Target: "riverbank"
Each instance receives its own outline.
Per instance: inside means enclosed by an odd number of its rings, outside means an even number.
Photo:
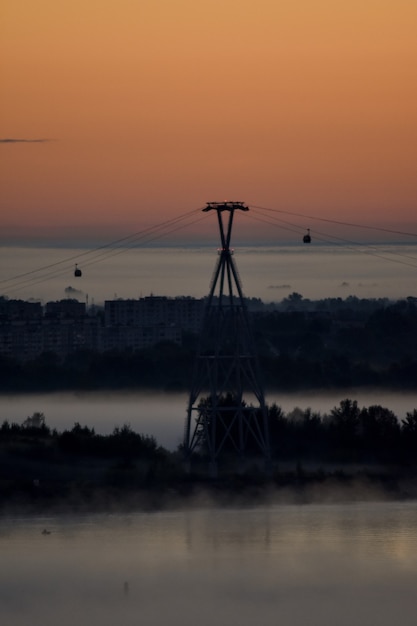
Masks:
[[[300,503],[372,500],[417,499],[417,466],[415,462],[417,446],[417,410],[400,423],[392,412],[381,407],[360,408],[356,401],[344,400],[326,417],[299,409],[287,416],[275,405],[269,410],[271,461],[269,471],[265,473],[265,458],[258,458],[259,450],[248,440],[244,464],[238,463],[236,452],[229,442],[225,442],[218,457],[217,477],[212,479],[204,444],[194,451],[185,468],[182,445],[172,452],[159,445],[153,436],[137,434],[127,423],[106,435],[96,433],[94,429],[75,423],[71,429],[60,432],[47,426],[44,414],[37,411],[20,425],[6,421],[0,426],[0,510],[38,511],[65,510],[100,510],[109,511],[126,508],[156,510],[213,504],[217,506],[245,506],[292,502]]]
[[[90,478],[81,480],[66,479],[55,476],[42,480],[4,479],[0,480],[0,514],[45,514],[82,512],[86,513],[103,512],[180,510],[186,508],[225,507],[229,508],[293,504],[329,504],[365,501],[398,501],[413,500],[417,498],[417,468],[383,468],[343,466],[329,469],[322,467],[305,469],[299,464],[281,471],[277,468],[270,478],[254,473],[221,475],[216,479],[211,479],[204,475],[185,474],[163,479],[153,476],[150,467],[139,485],[137,467],[114,466],[105,470],[89,465]]]

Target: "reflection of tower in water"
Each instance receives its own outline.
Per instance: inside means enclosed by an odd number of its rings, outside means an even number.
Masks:
[[[211,476],[217,476],[219,456],[231,459],[238,457],[241,470],[248,458],[262,457],[269,472],[270,454],[267,413],[247,310],[238,273],[230,245],[235,210],[246,211],[250,210],[241,202],[210,202],[203,211],[215,211],[217,215],[221,241],[221,245],[204,313],[188,405],[184,442],[185,456],[189,462],[194,451],[205,452],[208,456]],[[243,397],[244,392],[254,398],[255,404],[246,402]]]

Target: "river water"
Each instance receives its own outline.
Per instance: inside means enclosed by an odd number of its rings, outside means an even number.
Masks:
[[[415,583],[417,575],[417,502],[357,502],[349,504],[274,505],[243,509],[197,508],[181,511],[105,515],[101,514],[40,517],[4,517],[0,519],[0,613],[1,623],[10,626],[71,626],[78,624],[93,626],[121,625],[222,626],[376,626],[414,626],[416,618]]]
[[[170,450],[175,450],[182,441],[186,414],[187,394],[183,393],[143,392],[121,392],[75,392],[61,393],[0,395],[0,424],[5,420],[20,424],[35,412],[42,412],[45,416],[47,425],[61,432],[66,429],[71,429],[76,422],[94,429],[99,434],[110,434],[114,428],[129,424],[136,433],[154,436],[159,444]],[[380,390],[351,389],[342,391],[328,392],[298,392],[292,393],[270,392],[265,396],[268,404],[277,403],[287,414],[297,407],[303,410],[310,408],[322,415],[328,412],[346,398],[357,400],[359,407],[381,405],[393,411],[399,420],[405,419],[407,412],[412,412],[417,406],[417,392],[396,392]]]

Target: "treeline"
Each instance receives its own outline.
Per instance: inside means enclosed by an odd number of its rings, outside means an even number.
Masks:
[[[277,308],[254,308],[251,313],[255,341],[266,389],[283,390],[345,388],[367,386],[415,389],[417,380],[417,309],[415,297],[391,303],[385,300],[329,299],[316,302],[305,300],[298,294],[293,294]],[[31,361],[22,362],[6,357],[0,357],[0,392],[76,389],[125,389],[162,388],[169,390],[188,390],[198,338],[190,333],[184,333],[182,346],[166,342],[138,351],[114,351],[101,354],[81,350],[62,359],[53,353],[45,353]]]
[[[417,409],[400,422],[390,410],[381,406],[359,407],[356,401],[347,398],[325,415],[297,408],[286,414],[275,404],[268,408],[272,462],[272,476],[261,471],[259,453],[248,451],[246,469],[238,469],[237,454],[225,445],[219,460],[219,476],[214,480],[209,478],[207,453],[203,441],[191,459],[191,472],[185,467],[182,446],[173,452],[160,447],[154,437],[137,434],[127,425],[117,427],[108,435],[97,434],[93,428],[76,423],[72,428],[59,432],[48,427],[43,413],[34,413],[20,425],[5,420],[0,427],[0,511],[12,507],[30,507],[45,511],[48,506],[70,508],[107,508],[122,505],[158,508],[162,506],[183,505],[189,498],[206,490],[212,500],[227,504],[239,498],[248,503],[271,493],[270,488],[290,488],[301,494],[312,485],[340,489],[364,480],[393,497],[416,497],[414,488],[410,491],[410,479],[414,485],[417,465]]]
[[[322,414],[308,408],[304,410],[297,407],[286,413],[275,403],[267,407],[267,414],[272,462],[306,460],[330,463],[417,463],[417,409],[407,413],[405,418],[400,421],[391,410],[380,405],[359,408],[356,400],[344,399],[328,413]],[[35,413],[20,425],[5,420],[0,427],[0,450],[21,456],[49,461],[57,460],[60,455],[80,458],[115,459],[128,464],[134,461],[162,462],[170,458],[171,470],[173,464],[183,462],[182,445],[175,451],[171,452],[161,447],[153,436],[136,434],[128,424],[115,428],[111,434],[97,434],[93,428],[75,423],[73,427],[60,433],[49,428],[42,413]],[[221,420],[216,423],[216,435],[223,440],[221,429],[229,429],[228,420],[233,418],[226,410]],[[247,456],[256,456],[260,450],[248,440],[246,450]],[[207,456],[203,438],[196,454],[196,458],[203,459]],[[223,444],[224,455],[236,452],[230,439]],[[227,407],[227,397],[222,404]]]
[[[267,418],[272,462],[276,464],[285,461],[296,461],[332,464],[412,464],[417,461],[417,408],[407,414],[401,422],[390,409],[377,405],[360,408],[356,400],[344,399],[328,413],[323,415],[308,408],[304,410],[297,408],[287,414],[276,404],[267,407]],[[262,413],[242,401],[238,402],[228,394],[219,398],[215,411],[211,409],[210,398],[203,399],[200,405],[201,414],[205,416],[205,427],[201,428],[199,453],[204,455],[207,441],[207,449],[213,447],[227,455],[236,456],[238,447],[244,440],[245,454],[249,456],[259,454],[261,448],[258,432],[264,433]]]
[[[295,294],[287,302],[287,310],[253,314],[255,336],[266,386],[281,389],[322,388],[345,388],[361,386],[377,386],[407,389],[415,389],[417,380],[417,309],[414,297],[392,303],[368,300],[363,301],[352,298],[345,300],[333,299],[312,303]]]
[[[392,411],[379,405],[360,408],[355,400],[345,399],[328,413],[323,415],[308,408],[304,410],[297,408],[287,415],[275,404],[268,409],[272,454],[273,459],[311,461],[331,463],[398,464],[414,464],[417,460],[417,409],[407,413],[405,418],[400,421]]]
[[[176,455],[160,447],[152,436],[137,434],[128,424],[114,428],[113,432],[107,435],[97,434],[94,429],[75,423],[73,428],[60,432],[47,426],[43,413],[35,413],[20,425],[5,420],[0,427],[0,466],[2,470],[0,478],[0,500],[17,495],[24,496],[63,497],[70,496],[72,488],[87,494],[93,489],[137,489],[153,486],[156,482],[163,484],[166,479],[175,475],[174,459]]]
[[[185,345],[179,346],[173,343],[166,342],[138,351],[111,351],[102,353],[80,350],[62,359],[52,352],[44,353],[37,358],[29,361],[21,362],[8,357],[0,357],[0,392],[10,392],[23,391],[27,392],[68,390],[133,389],[149,389],[184,390],[188,389],[193,360],[194,350]]]
[[[152,436],[142,435],[134,432],[129,425],[125,424],[121,427],[115,427],[112,433],[108,435],[101,435],[96,433],[94,428],[83,426],[76,422],[72,429],[60,433],[46,425],[45,418],[42,413],[35,413],[24,421],[22,425],[5,420],[0,427],[0,443],[6,444],[11,442],[25,444],[36,444],[29,456],[36,456],[37,451],[40,457],[52,459],[56,451],[73,456],[91,456],[101,458],[110,458],[119,457],[126,460],[136,457],[146,459],[160,456],[163,451]],[[49,442],[53,442],[55,448],[43,445]],[[41,444],[36,449],[37,444]]]

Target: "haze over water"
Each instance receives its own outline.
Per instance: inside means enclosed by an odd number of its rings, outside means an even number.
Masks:
[[[115,298],[136,298],[150,295],[203,297],[208,293],[211,278],[217,258],[217,250],[213,247],[170,247],[123,249],[100,257],[86,255],[84,249],[59,248],[3,247],[1,252],[0,279],[0,292],[12,298],[28,299],[33,298],[44,302],[70,297],[96,304]],[[350,248],[312,244],[308,245],[246,246],[235,248],[235,260],[240,274],[244,292],[247,297],[261,298],[264,302],[280,301],[294,291],[306,298],[313,300],[329,297],[389,298],[398,299],[417,294],[416,281],[417,254],[415,245],[377,244],[358,246]],[[75,262],[79,264],[84,274],[80,279],[73,276]],[[42,271],[32,271],[44,267]]]

